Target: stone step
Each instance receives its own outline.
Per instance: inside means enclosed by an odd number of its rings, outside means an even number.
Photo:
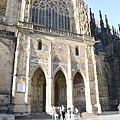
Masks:
[[[0,120],[15,120],[15,115],[9,114],[0,114]]]
[[[42,113],[35,113],[37,114],[32,114],[28,116],[18,116],[17,115],[16,120],[42,120],[42,119],[46,120],[50,120],[52,118],[50,114]],[[88,112],[83,112],[82,114],[82,118],[85,118],[83,119],[88,118],[94,118],[98,115],[87,113]],[[99,115],[105,115],[118,114],[118,111],[107,111],[109,112],[104,112],[101,114]],[[80,116],[76,116],[75,114],[75,120],[78,120],[76,119],[81,117]],[[66,118],[67,118],[67,112],[66,114]],[[67,120],[68,119],[66,119],[66,120]]]
[[[101,113],[103,114],[101,115],[107,115],[116,114],[120,113],[117,111],[105,111]]]

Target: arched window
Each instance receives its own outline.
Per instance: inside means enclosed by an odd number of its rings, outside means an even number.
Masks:
[[[42,42],[40,42],[42,41],[38,42],[38,50],[42,50]]]
[[[75,50],[76,56],[79,56],[79,52],[78,45]]]
[[[35,0],[32,2],[31,11],[31,22],[37,24],[45,26],[45,27],[55,29],[66,30],[70,31],[70,22],[69,11],[67,10],[67,6],[65,2],[61,0],[60,1],[52,0],[40,0],[39,2],[36,0]]]

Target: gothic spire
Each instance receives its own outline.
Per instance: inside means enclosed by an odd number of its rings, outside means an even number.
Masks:
[[[90,10],[90,18],[92,21],[92,16],[91,7]]]
[[[102,18],[101,10],[99,10],[100,21],[100,25],[103,32],[104,29],[104,24]]]
[[[102,17],[101,10],[99,10],[100,20],[102,20]]]
[[[119,30],[120,33],[120,24],[118,24]]]
[[[106,26],[108,30],[109,29],[110,29],[108,22],[107,15],[105,15]]]
[[[114,36],[115,34],[115,30],[113,26],[112,25],[112,30]]]

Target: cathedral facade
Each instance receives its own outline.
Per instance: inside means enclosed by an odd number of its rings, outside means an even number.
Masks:
[[[82,111],[87,111],[88,113],[92,113],[96,112],[101,113],[101,108],[99,94],[97,75],[96,66],[96,62],[95,58],[93,45],[96,43],[93,37],[90,36],[90,25],[88,17],[88,10],[84,1],[82,0],[3,0],[0,4],[3,6],[1,10],[0,21],[0,60],[0,99],[0,104],[5,106],[0,107],[0,110],[4,110],[8,105],[14,113],[30,113],[51,112],[51,107],[64,105],[66,108],[74,106],[79,108],[80,107]]]

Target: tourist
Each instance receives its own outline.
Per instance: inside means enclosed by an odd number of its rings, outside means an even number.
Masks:
[[[59,112],[59,107],[56,106],[55,109],[55,115],[54,113],[55,120],[58,120]]]
[[[65,108],[62,104],[62,119],[65,120]]]
[[[82,112],[80,106],[78,112],[78,113],[80,117],[81,119],[82,117]]]
[[[78,120],[78,108],[75,108],[75,113]]]
[[[54,113],[55,115],[55,108],[56,107],[52,106],[52,120],[55,120]]]
[[[68,120],[70,120],[71,116],[71,108],[69,106],[67,110]]]
[[[118,107],[119,115],[120,113],[120,103]]]
[[[72,107],[71,110],[71,120],[74,120],[74,116],[75,110],[74,112],[74,107]]]

